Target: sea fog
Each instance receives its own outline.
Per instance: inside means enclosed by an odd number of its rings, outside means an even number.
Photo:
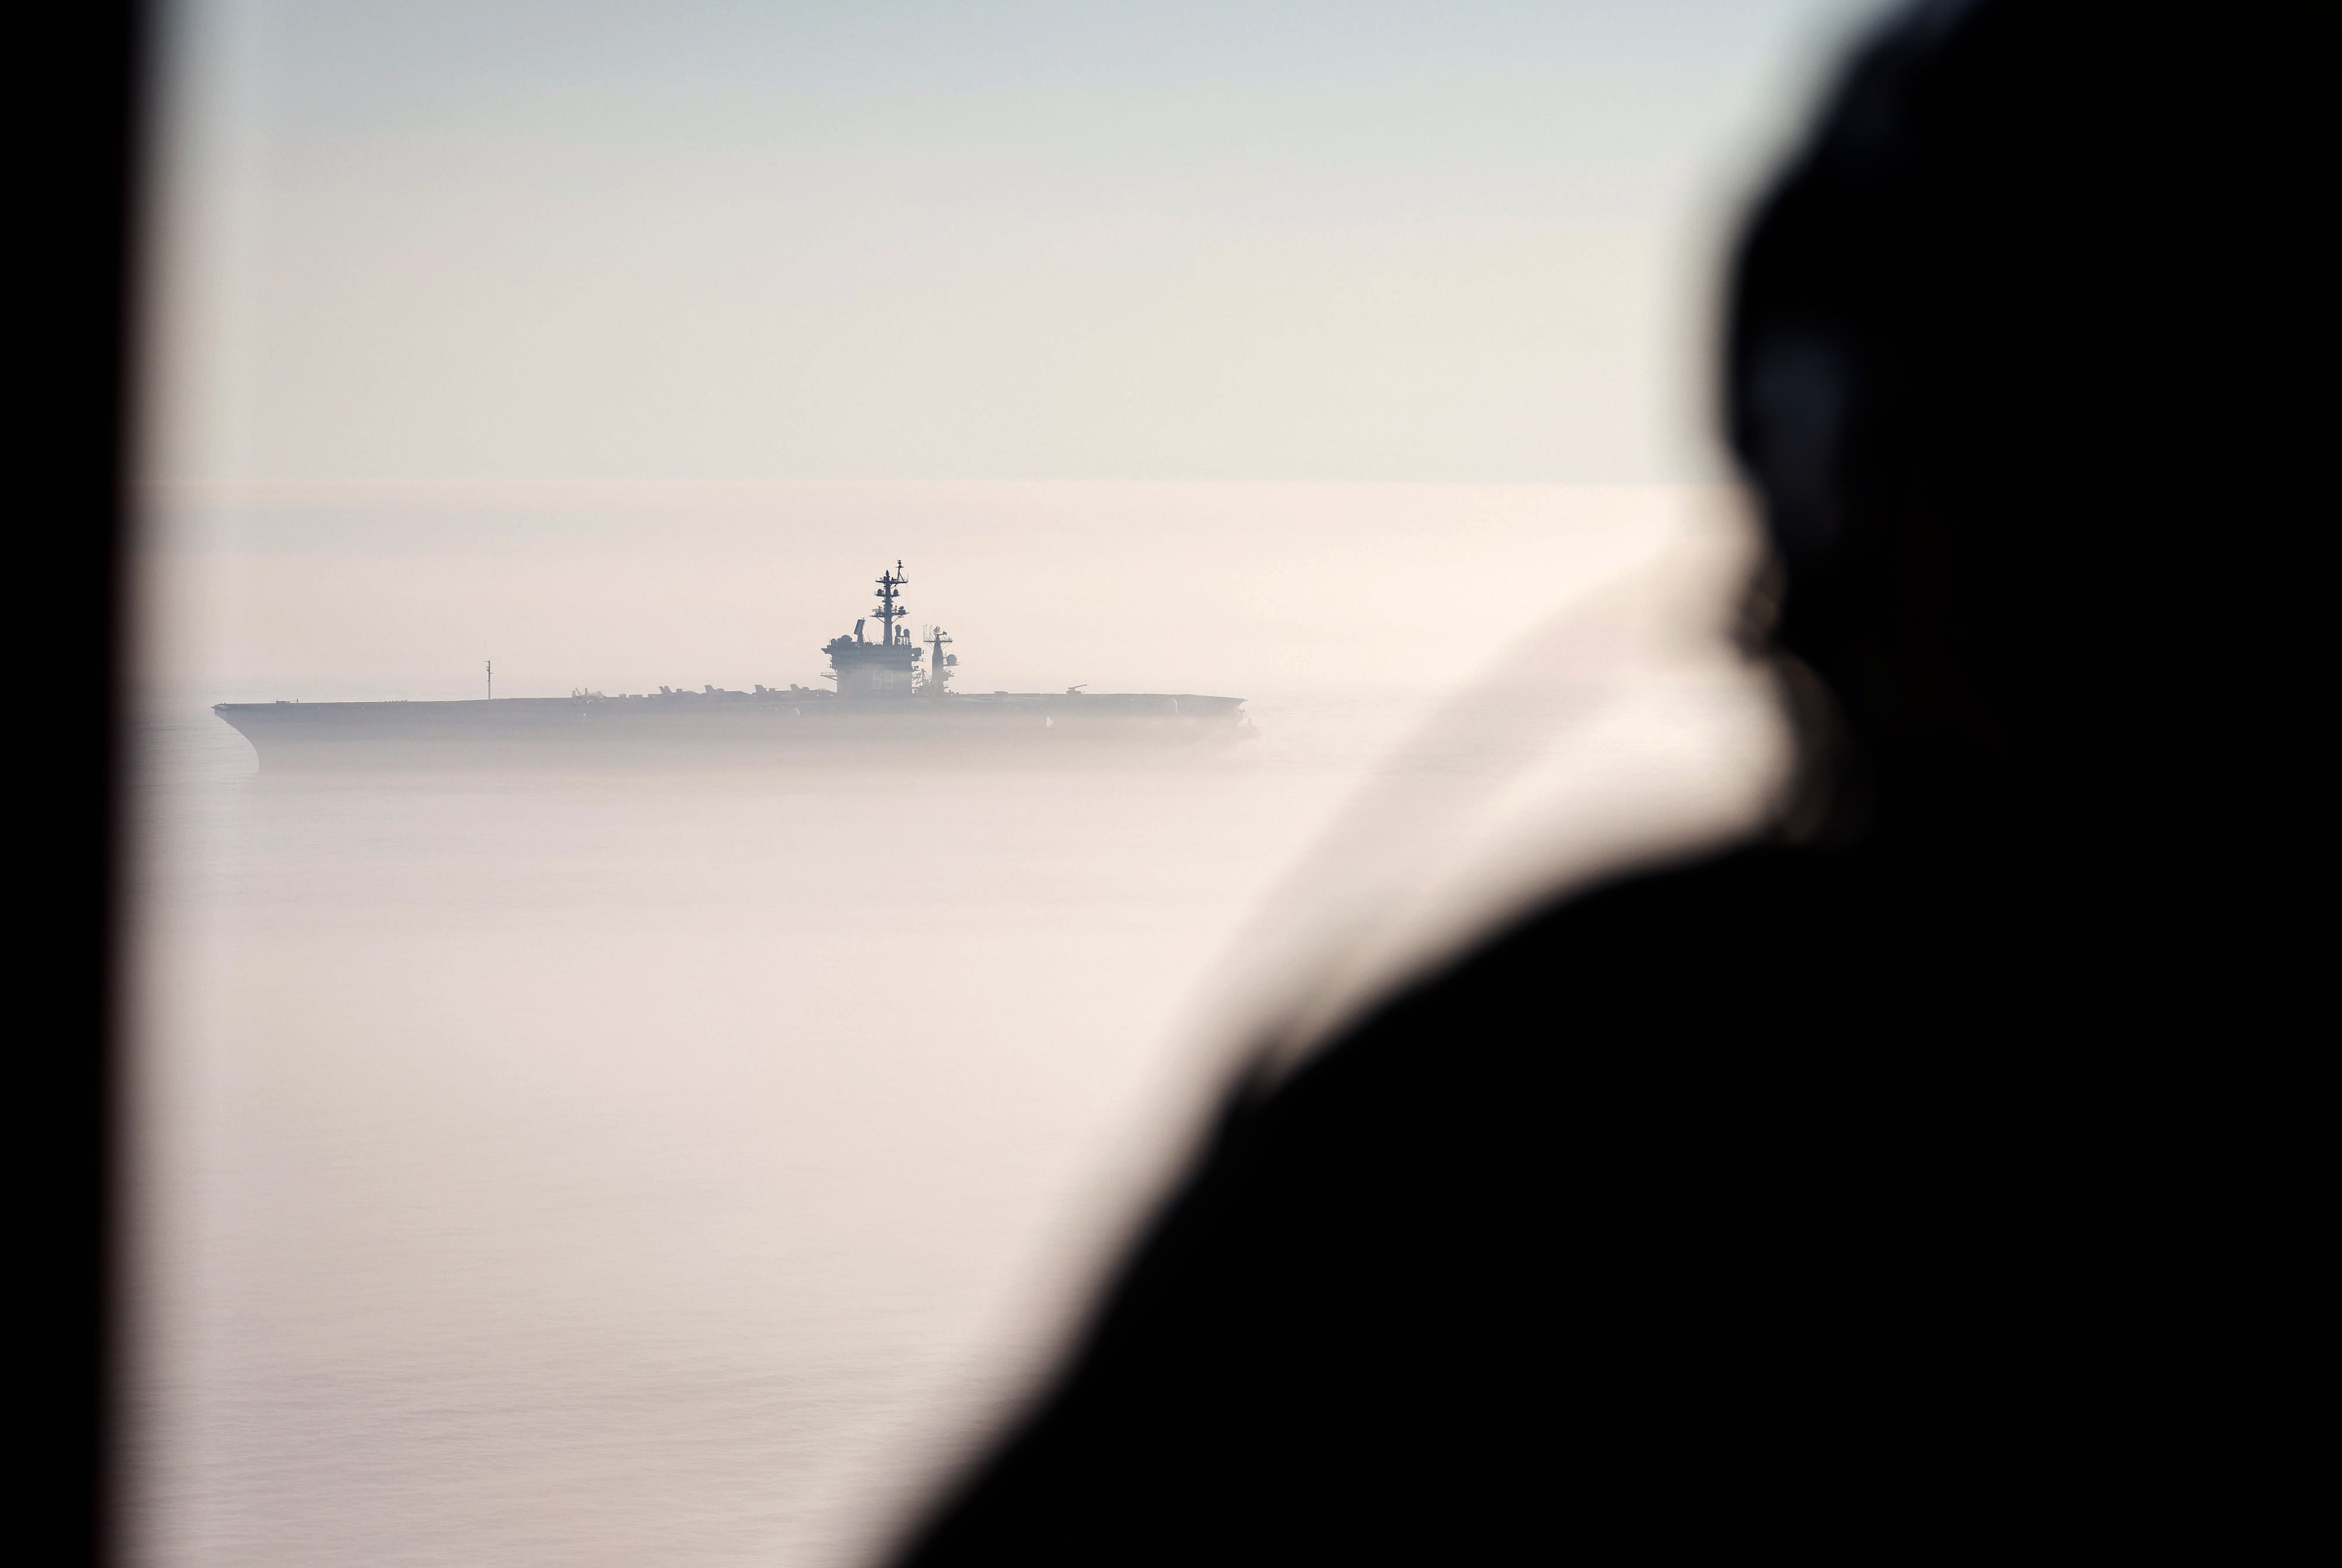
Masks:
[[[1269,1041],[1296,1051],[1489,923],[1612,864],[1745,829],[1777,788],[1786,748],[1766,685],[1725,638],[1752,555],[1733,494],[1689,486],[908,485],[172,490],[149,497],[137,728],[130,1529],[140,1563],[866,1563],[1030,1388],[1239,1061]],[[819,684],[820,644],[867,613],[871,579],[901,558],[912,621],[951,630],[964,689],[1186,691],[1244,696],[1261,734],[1220,754],[1046,766],[934,764],[568,775],[272,777],[211,702],[479,696],[493,657],[498,696]]]

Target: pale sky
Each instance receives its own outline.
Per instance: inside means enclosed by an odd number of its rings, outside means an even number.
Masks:
[[[295,0],[188,0],[171,10],[158,138],[150,478],[207,484],[999,480],[1671,482],[1719,474],[1709,411],[1710,321],[1730,223],[1867,5],[1855,0],[1642,0],[1570,4],[820,5],[472,0],[367,5]]]

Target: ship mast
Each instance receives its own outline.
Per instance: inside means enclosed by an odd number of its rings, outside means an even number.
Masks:
[[[944,629],[937,625],[931,628],[926,639],[933,651],[927,675],[928,682],[935,694],[938,696],[945,695],[945,685],[952,674],[944,653],[945,645],[955,641]]]
[[[910,695],[916,686],[916,672],[923,654],[906,625],[898,629],[896,623],[908,618],[898,591],[909,581],[899,560],[877,580],[876,617],[882,624],[876,638],[865,641],[863,628],[869,616],[856,621],[852,635],[834,638],[823,649],[830,657],[840,697],[856,701]]]
[[[894,623],[906,614],[897,604],[899,587],[907,584],[907,576],[902,573],[902,564],[899,560],[894,572],[884,572],[878,582],[877,607],[876,614],[884,629],[884,644],[891,647],[896,642]]]

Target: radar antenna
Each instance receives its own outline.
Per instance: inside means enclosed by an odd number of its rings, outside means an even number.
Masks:
[[[896,643],[895,622],[907,614],[897,603],[899,587],[907,584],[907,576],[901,573],[902,563],[898,559],[896,571],[883,572],[878,583],[876,614],[884,629],[883,643],[890,646]]]

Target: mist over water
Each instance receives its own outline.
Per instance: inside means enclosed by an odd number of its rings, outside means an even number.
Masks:
[[[137,739],[141,859],[134,1526],[142,1561],[179,1564],[861,1563],[1027,1389],[1241,1054],[1300,1014],[1333,1019],[1519,901],[1629,854],[1729,830],[1758,810],[1780,747],[1762,692],[1718,637],[1746,539],[1716,496],[1696,492],[1131,486],[1117,497],[1035,485],[927,499],[930,554],[713,521],[670,496],[664,533],[623,550],[530,534],[527,507],[477,495],[436,504],[474,521],[430,538],[425,507],[405,570],[355,562],[331,526],[381,500],[304,497],[305,537],[276,500],[243,498],[240,531],[157,530],[149,691]],[[445,574],[502,585],[525,634],[514,695],[685,681],[803,680],[897,553],[921,594],[957,593],[969,686],[1067,684],[1244,694],[1263,736],[1223,753],[1056,765],[813,767],[616,774],[273,776],[206,704],[225,699],[390,695],[441,639],[396,613]],[[1051,518],[1109,506],[1136,520],[1114,547],[1055,552]],[[949,558],[947,524],[982,504],[1036,520],[1025,534],[993,518],[981,562]],[[632,560],[656,559],[673,609],[608,620]],[[918,514],[917,496],[866,491],[796,503]],[[731,608],[763,591],[784,603],[745,633]],[[321,623],[316,594],[353,607]]]
[[[1722,640],[1750,545],[1714,446],[1708,362],[1715,264],[1737,194],[1789,134],[1823,43],[1868,0],[1573,7],[1129,9],[195,4],[162,7],[147,194],[135,674],[128,1533],[154,1565],[864,1563],[1030,1387],[1240,1060],[1297,1060],[1390,988],[1559,886],[1755,821],[1784,754],[1767,690]],[[807,685],[898,559],[914,630],[946,628],[963,692],[1156,692],[1244,697],[1261,735],[1220,755],[467,777],[266,775],[211,704],[477,698],[603,694]]]

